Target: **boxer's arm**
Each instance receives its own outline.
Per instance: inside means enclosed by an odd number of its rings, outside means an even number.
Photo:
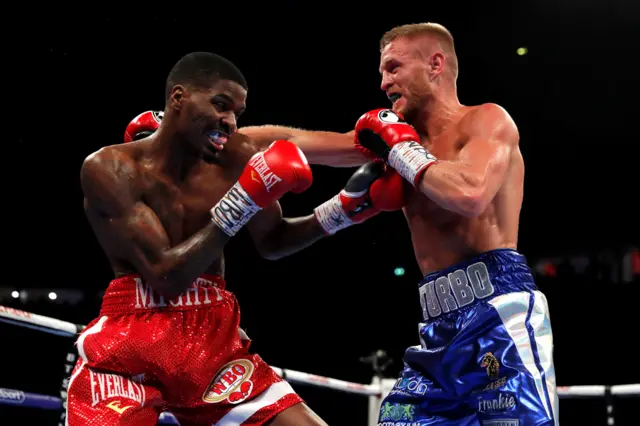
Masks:
[[[130,263],[149,285],[161,294],[171,297],[182,292],[222,254],[223,248],[229,237],[211,221],[187,240],[172,247],[170,239],[159,219],[148,205],[140,200],[130,182],[135,179],[135,168],[130,159],[122,154],[104,149],[86,158],[81,169],[81,184],[85,199],[85,209],[101,240],[106,242],[117,256]]]
[[[291,255],[308,247],[326,235],[323,229],[313,214],[305,217],[291,218],[284,218],[280,205],[277,201],[256,214],[247,224],[249,232],[260,255],[265,259],[276,260]]]
[[[325,131],[314,131],[274,125],[266,125],[264,126],[252,126],[240,128],[239,132],[251,137],[260,148],[264,149],[275,140],[284,139],[296,144],[303,152],[310,164],[322,165],[334,167],[357,167],[371,160],[354,147],[354,132],[341,133]]]
[[[460,152],[456,161],[439,161],[428,168],[422,177],[418,185],[421,192],[444,208],[468,217],[479,216],[491,202],[502,184],[510,162],[512,151],[518,149],[519,137],[517,127],[505,110],[496,105],[488,104],[478,109],[469,119],[463,119],[460,128],[461,138],[467,142]]]

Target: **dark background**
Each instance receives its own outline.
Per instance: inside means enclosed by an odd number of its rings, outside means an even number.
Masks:
[[[83,292],[81,304],[2,298],[2,304],[83,324],[97,316],[100,296],[112,275],[83,214],[78,172],[84,157],[102,146],[121,142],[127,122],[144,110],[163,109],[164,78],[175,61],[190,51],[207,50],[227,56],[242,69],[249,82],[248,110],[239,125],[282,124],[313,129],[348,131],[363,112],[389,104],[380,88],[378,40],[393,25],[430,21],[445,24],[454,34],[460,66],[458,93],[462,104],[494,102],[506,108],[518,124],[526,167],[525,199],[521,219],[519,248],[533,264],[545,259],[584,254],[591,262],[586,275],[559,268],[555,277],[538,276],[538,283],[549,299],[554,331],[557,380],[560,385],[640,383],[637,351],[638,323],[634,315],[640,295],[639,282],[621,283],[615,272],[622,252],[638,242],[638,144],[635,129],[639,7],[625,1],[527,1],[437,5],[431,2],[279,2],[253,7],[246,3],[197,6],[148,4],[148,10],[71,9],[18,5],[18,12],[5,16],[5,41],[6,109],[5,172],[5,264],[8,290],[73,288]],[[240,300],[245,328],[265,361],[277,366],[364,383],[371,382],[371,369],[358,359],[382,347],[396,360],[387,372],[392,377],[400,370],[402,351],[417,342],[416,325],[420,318],[416,286],[421,277],[414,259],[407,226],[401,213],[389,213],[347,230],[289,258],[274,262],[260,259],[243,231],[227,245],[227,281]],[[71,340],[3,324],[0,328],[3,369],[0,386],[53,395],[58,393],[64,358]],[[367,398],[298,386],[298,391],[330,425],[366,425]],[[286,195],[281,204],[287,216],[304,215],[340,190],[354,169],[314,168],[314,185],[302,195]],[[603,400],[562,400],[560,417],[564,425],[606,424]],[[31,418],[38,424],[56,424],[57,414],[0,407],[0,419]],[[619,400],[617,424],[632,424],[633,400]],[[397,265],[406,268],[404,277],[393,276]],[[517,47],[527,47],[528,55],[517,56]]]

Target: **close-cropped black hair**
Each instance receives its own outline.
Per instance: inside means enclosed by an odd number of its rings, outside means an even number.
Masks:
[[[246,89],[249,89],[245,78],[239,69],[229,60],[219,55],[208,52],[193,52],[184,56],[174,65],[169,74],[166,81],[165,100],[168,101],[173,87],[178,84],[188,86],[207,88],[217,81],[222,79],[234,81]]]

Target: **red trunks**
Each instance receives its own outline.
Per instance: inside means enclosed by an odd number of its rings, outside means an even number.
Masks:
[[[240,311],[235,295],[225,290],[225,281],[216,276],[204,275],[196,280],[188,290],[174,300],[168,301],[158,295],[136,275],[112,280],[104,296],[100,316],[87,325],[77,341],[79,359],[72,373],[68,388],[67,417],[69,426],[128,425],[156,425],[160,412],[169,411],[175,415],[181,425],[261,425],[282,411],[302,401],[286,381],[282,380],[258,355],[249,353],[250,340],[239,327]]]

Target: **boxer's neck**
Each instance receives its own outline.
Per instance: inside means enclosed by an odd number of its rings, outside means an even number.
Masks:
[[[197,153],[190,143],[175,131],[173,127],[164,125],[164,121],[152,136],[152,141],[151,148],[149,153],[155,169],[177,181],[183,180],[195,166],[197,166],[202,160],[201,156]]]
[[[437,87],[421,109],[418,115],[415,126],[419,134],[427,136],[429,138],[434,138],[442,132],[451,122],[455,120],[463,106],[459,103],[455,88]]]

